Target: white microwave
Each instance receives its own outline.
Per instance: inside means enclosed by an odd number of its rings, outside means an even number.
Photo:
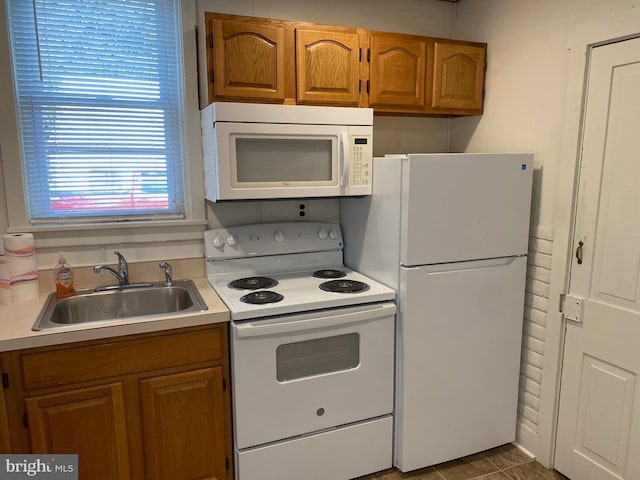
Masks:
[[[217,102],[209,105],[201,111],[201,117],[206,198],[211,201],[356,196],[371,195],[373,110],[368,108],[305,106]]]

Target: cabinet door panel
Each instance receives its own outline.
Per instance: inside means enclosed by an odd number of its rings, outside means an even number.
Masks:
[[[7,413],[7,408],[5,396],[4,389],[0,389],[0,452],[4,452],[6,453],[11,452],[11,445],[9,431],[9,425]],[[0,372],[5,373],[2,363],[2,359],[0,357]]]
[[[436,41],[434,45],[434,74],[432,108],[439,108],[482,110],[483,103],[484,69],[486,50],[485,46],[477,46]]]
[[[267,99],[281,101],[285,96],[285,65],[284,28],[276,25],[272,26],[225,20],[214,20],[214,91],[216,96],[243,98]]]
[[[223,388],[222,389],[223,372],[222,367],[213,367],[193,371],[149,378],[140,381],[140,386],[146,478],[153,480],[171,480],[222,479],[227,477],[225,465],[226,455]]]
[[[296,29],[297,99],[299,103],[338,104],[357,106],[359,102],[360,56],[360,38],[357,31],[347,32],[304,29]]]
[[[425,89],[427,50],[427,39],[397,34],[386,34],[374,31],[371,35],[370,86],[370,106],[425,107]]]
[[[106,385],[28,398],[24,399],[29,422],[29,432],[33,453],[79,454],[79,469],[82,479],[101,480],[130,479],[130,468],[123,389],[121,382]]]

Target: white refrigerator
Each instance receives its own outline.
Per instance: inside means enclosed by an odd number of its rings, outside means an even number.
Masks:
[[[462,457],[515,440],[532,180],[532,154],[410,154],[373,158],[373,192],[370,197],[343,199],[340,206],[341,222],[345,243],[344,258],[346,264],[395,289],[398,293],[394,459],[394,464],[404,472]]]

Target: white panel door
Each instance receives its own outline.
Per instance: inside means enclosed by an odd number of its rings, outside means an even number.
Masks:
[[[477,261],[401,269],[397,348],[396,455],[396,465],[404,472],[461,457],[513,441],[515,436],[522,330],[526,257],[512,257],[485,261]]]
[[[527,254],[531,193],[532,169],[532,154],[427,154],[422,155],[410,155],[403,165],[402,178],[402,241],[401,264],[410,266]]]
[[[557,436],[555,468],[575,480],[640,479],[640,394],[638,383],[640,368],[640,161],[638,154],[638,134],[640,127],[640,38],[594,48],[591,59],[576,217],[575,242],[576,253],[571,266],[570,293],[576,305],[584,298],[582,309],[574,309],[573,314],[578,314],[578,321],[567,320]]]

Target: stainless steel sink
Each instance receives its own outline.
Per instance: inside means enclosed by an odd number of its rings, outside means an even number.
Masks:
[[[78,291],[74,296],[57,300],[54,293],[50,294],[32,330],[39,330],[79,324],[116,321],[120,323],[137,319],[141,317],[154,316],[162,317],[179,313],[188,313],[208,310],[206,305],[192,281],[175,281],[173,286],[167,286],[163,283],[157,284],[134,285],[99,291],[93,290]]]

